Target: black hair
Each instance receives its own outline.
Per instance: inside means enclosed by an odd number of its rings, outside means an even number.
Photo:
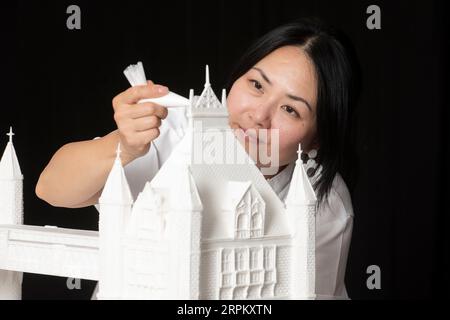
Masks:
[[[320,204],[328,195],[335,177],[338,171],[348,184],[356,170],[353,166],[354,156],[352,152],[353,138],[352,123],[356,101],[360,90],[359,67],[354,50],[350,42],[343,33],[327,25],[317,18],[303,18],[278,27],[263,36],[254,43],[241,58],[229,78],[227,85],[228,92],[233,83],[243,75],[261,60],[276,49],[286,46],[296,46],[302,48],[314,65],[318,85],[317,96],[317,140],[319,147],[316,162],[323,167],[321,174],[314,186]]]

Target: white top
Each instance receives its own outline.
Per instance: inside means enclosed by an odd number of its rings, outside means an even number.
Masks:
[[[319,299],[348,299],[344,279],[353,225],[353,212],[350,194],[341,176],[337,174],[335,178],[327,201],[319,206],[316,217],[316,293]],[[152,144],[148,153],[125,166],[124,170],[134,199],[136,199],[139,192],[143,189],[146,182],[151,181],[162,165],[168,158],[176,145],[182,138],[187,125],[187,119],[183,108],[172,108],[160,127],[160,135]],[[268,181],[281,200],[285,200],[290,183],[295,163],[293,163]]]

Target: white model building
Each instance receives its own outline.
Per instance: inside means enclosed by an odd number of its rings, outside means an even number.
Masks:
[[[0,165],[0,268],[7,271],[0,271],[0,298],[20,298],[21,272],[28,272],[100,281],[97,298],[102,299],[315,299],[315,226],[316,198],[300,157],[300,149],[286,201],[282,202],[237,140],[228,125],[228,116],[224,92],[221,104],[212,90],[208,77],[201,97],[195,99],[191,90],[190,105],[187,109],[189,124],[184,137],[152,180],[148,182],[134,201],[120,159],[120,148],[99,200],[99,232],[30,226],[22,226],[22,177],[11,140],[11,135]],[[211,136],[223,135],[220,145],[224,154],[235,154],[234,159],[245,159],[249,161],[198,162],[194,153],[199,149],[211,151],[212,158],[218,149],[210,148]]]

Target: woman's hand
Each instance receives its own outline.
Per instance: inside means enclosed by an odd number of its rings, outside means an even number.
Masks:
[[[161,124],[161,120],[166,118],[168,113],[167,108],[150,102],[137,104],[141,99],[150,98],[156,98],[166,95],[169,91],[167,87],[159,85],[155,85],[152,81],[148,81],[147,85],[132,87],[114,97],[112,103],[114,111],[114,119],[117,125],[121,147],[124,156],[135,159],[144,155],[148,152],[151,142],[158,137],[160,133],[159,128]]]

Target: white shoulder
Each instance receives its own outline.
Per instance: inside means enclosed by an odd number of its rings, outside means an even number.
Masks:
[[[350,192],[349,191],[346,184],[341,175],[337,173],[333,181],[329,194],[327,198],[321,206],[322,210],[319,207],[319,211],[327,211],[327,214],[330,214],[334,216],[334,218],[340,218],[345,219],[349,217],[353,217],[354,215]]]
[[[339,299],[344,299],[348,298],[344,281],[348,254],[350,245],[353,226],[353,211],[350,194],[346,185],[341,176],[337,174],[334,180],[328,197],[320,205],[316,215],[316,289],[318,294]]]

